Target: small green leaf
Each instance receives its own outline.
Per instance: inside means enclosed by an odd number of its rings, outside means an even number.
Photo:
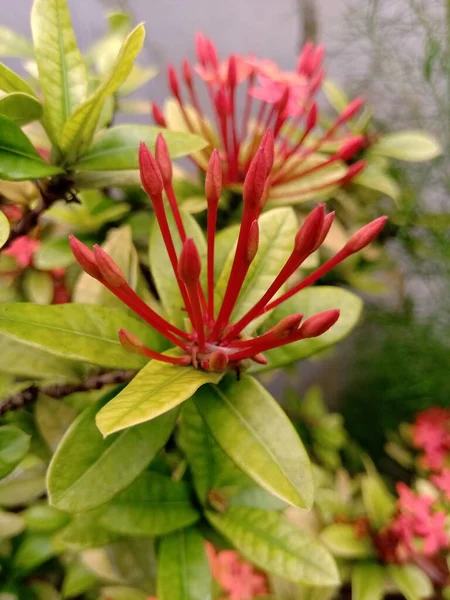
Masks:
[[[125,586],[107,586],[102,588],[102,594],[99,600],[149,600],[148,594],[138,589]]]
[[[360,537],[357,533],[354,525],[348,524],[337,523],[328,526],[321,532],[321,539],[324,543],[335,556],[349,559],[370,557],[375,555],[375,550],[372,542],[368,536]]]
[[[249,376],[245,376],[238,382],[232,376],[225,378],[219,386],[206,386],[198,391],[193,398],[198,409],[213,436],[228,456],[249,476],[260,486],[291,505],[310,508],[313,500],[313,483],[310,462],[300,439],[291,423],[278,404],[258,381]]]
[[[341,288],[325,286],[306,288],[283,303],[273,311],[265,324],[265,329],[271,327],[277,323],[284,317],[291,314],[302,313],[305,319],[319,312],[330,309],[340,309],[340,316],[336,324],[327,332],[321,336],[289,344],[265,353],[268,362],[266,366],[252,368],[253,371],[263,371],[281,367],[298,361],[318,353],[335,344],[347,336],[359,321],[363,305],[361,299],[356,295]]]
[[[41,305],[47,305],[51,303],[54,295],[54,287],[53,280],[50,273],[40,271],[30,268],[25,271],[22,281],[23,289],[26,299],[31,302]]]
[[[21,35],[4,26],[0,26],[0,56],[8,57],[31,58],[34,56],[33,46],[29,40]]]
[[[28,303],[0,304],[0,334],[29,346],[43,350],[55,355],[74,360],[83,361],[106,367],[125,369],[137,369],[146,364],[146,358],[130,353],[123,349],[118,340],[117,331],[122,327],[137,335],[148,345],[154,348],[158,346],[159,339],[150,327],[145,326],[122,311],[99,306],[70,304],[43,306]]]
[[[6,425],[1,427],[0,428],[0,478],[4,477],[13,471],[16,466],[22,459],[28,451],[30,444],[30,436],[25,433],[18,428],[10,425]]]
[[[0,247],[1,249],[8,239],[10,234],[10,228],[9,221],[5,215],[1,210],[0,213]]]
[[[397,203],[401,195],[401,190],[396,180],[392,177],[383,169],[373,163],[369,162],[365,169],[355,178],[351,182],[382,193],[390,197]]]
[[[23,575],[30,573],[32,571],[55,555],[55,550],[49,536],[32,534],[26,537],[21,543],[14,556],[13,563],[15,569]]]
[[[42,113],[42,106],[36,98],[28,94],[20,92],[15,92],[7,95],[0,99],[0,114],[5,116],[16,122],[19,126],[23,126],[33,121],[40,120]]]
[[[258,301],[271,284],[289,256],[293,248],[295,235],[297,228],[297,222],[295,214],[291,208],[279,208],[264,213],[259,220],[259,242],[258,251],[250,267],[233,311],[231,321],[237,321]],[[234,257],[234,248],[229,254],[221,273],[216,281],[215,292],[215,305],[218,309],[221,305],[229,278]],[[255,321],[248,326],[247,331],[255,327]],[[268,314],[258,320],[259,324]]]
[[[33,89],[29,85],[29,84],[13,71],[6,66],[2,63],[0,63],[0,89],[8,94],[15,92],[22,92],[30,96],[35,96]],[[0,25],[0,31],[2,29]]]
[[[0,114],[0,178],[13,181],[36,179],[53,176],[63,172],[61,168],[45,162],[38,153],[28,138],[14,121],[5,116]]]
[[[12,507],[26,505],[30,503],[45,492],[45,467],[41,464],[32,464],[25,466],[19,466],[11,473],[6,477],[0,481],[0,506],[7,507]]]
[[[226,538],[231,542],[242,555],[262,569],[296,583],[303,583],[311,585],[330,586],[339,584],[339,574],[333,558],[323,546],[309,533],[296,527],[282,515],[276,512],[242,507],[230,507],[225,513],[221,514],[208,511],[206,515],[211,524]]]
[[[39,397],[35,407],[35,419],[40,433],[52,451],[55,451],[66,431],[77,415],[76,411],[65,403],[62,399],[55,399],[41,394]]]
[[[155,217],[151,228],[149,246],[149,257],[150,267],[161,302],[169,321],[175,325],[183,327],[186,313],[181,310],[184,304],[182,298],[159,226]],[[194,218],[181,209],[180,211],[187,236],[194,239],[203,264],[205,264],[206,250],[206,243],[201,229]],[[181,242],[171,211],[168,215],[169,225],[178,257],[181,249]]]
[[[388,565],[388,574],[401,594],[403,594],[406,600],[420,600],[423,598],[431,598],[433,595],[433,586],[427,575],[417,566],[410,564],[408,565]]]
[[[139,25],[129,35],[124,42],[114,65],[104,81],[100,84],[92,95],[82,104],[78,108],[68,120],[63,128],[60,141],[61,148],[70,158],[74,163],[81,152],[89,147],[96,130],[103,106],[108,97],[114,93],[127,78],[131,71],[136,57],[140,51],[144,42],[145,32],[143,25]]]
[[[35,596],[36,600],[61,600],[61,596],[55,587],[48,583],[44,581],[34,581],[29,584],[29,587],[33,592]]]
[[[81,596],[83,595],[94,587],[98,585],[98,580],[86,566],[79,562],[74,562],[67,567],[62,587],[62,597],[65,599]]]
[[[77,170],[87,171],[120,170],[131,170],[139,168],[138,159],[139,142],[144,142],[154,151],[157,134],[162,133],[167,143],[171,157],[176,158],[186,155],[203,148],[208,144],[201,138],[191,134],[173,132],[166,129],[151,126],[139,125],[119,125],[119,126],[107,129],[98,133],[87,153],[81,156],[76,165]]]
[[[36,268],[40,270],[49,270],[61,268],[66,268],[74,262],[74,258],[70,249],[68,238],[66,237],[43,239],[33,257],[33,263]]]
[[[99,523],[99,519],[101,512],[101,508],[84,513],[76,514],[68,525],[53,537],[55,547],[60,551],[68,550],[78,552],[86,549],[100,547],[104,546],[116,540],[120,536],[103,528]]]
[[[104,436],[152,420],[177,406],[192,396],[199,387],[207,383],[218,383],[222,377],[221,373],[202,371],[189,366],[187,367],[160,362],[152,359],[137,375],[125,389],[121,392],[97,414],[97,425]]]
[[[375,474],[371,474],[363,477],[361,484],[364,505],[371,523],[373,527],[377,530],[381,529],[391,518],[396,508],[394,497],[389,492],[381,477]]]
[[[45,112],[57,143],[65,124],[76,108],[86,99],[88,83],[86,67],[78,47],[72,27],[70,15],[66,0],[34,0],[31,15],[31,25],[36,59],[39,72],[39,79],[45,103]]]
[[[177,411],[171,411],[153,421],[109,437],[105,441],[95,425],[95,417],[100,408],[108,402],[112,394],[109,394],[84,411],[75,421],[69,429],[54,455],[49,468],[47,480],[49,499],[52,505],[69,512],[86,511],[105,503],[126,487],[146,468],[157,452],[166,442],[174,427]]]
[[[351,581],[352,587],[352,600],[382,600],[384,596],[384,580],[386,571],[381,565],[374,562],[366,562],[360,561],[352,568],[352,577]]]
[[[203,539],[196,529],[191,528],[179,531],[166,536],[161,541],[159,551],[159,563],[157,587],[158,600],[211,600],[212,578]]]
[[[24,520],[22,516],[14,513],[11,513],[0,510],[0,539],[11,538],[16,536],[24,530],[26,525]]]
[[[26,524],[28,531],[39,533],[52,533],[60,529],[67,524],[70,519],[69,515],[45,503],[32,505],[21,514]]]
[[[428,133],[420,131],[410,130],[412,131],[405,131],[395,132],[383,135],[380,140],[374,143],[370,148],[370,152],[383,156],[396,159],[417,162],[432,160],[441,154],[441,147],[435,137]]]
[[[192,524],[199,519],[199,514],[191,504],[188,486],[183,482],[174,482],[170,478],[151,471],[144,473],[139,477],[127,488],[114,497],[112,501],[103,509],[103,513],[100,519],[100,524],[106,529],[126,535],[143,536],[164,535]]]

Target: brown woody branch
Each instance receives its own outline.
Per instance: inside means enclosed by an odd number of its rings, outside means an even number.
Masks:
[[[135,375],[137,371],[123,370],[118,370],[97,374],[91,376],[81,383],[55,385],[39,388],[35,383],[16,395],[0,400],[0,417],[10,411],[19,409],[30,403],[35,401],[40,393],[55,398],[61,398],[77,392],[98,390],[107,385],[123,383],[131,381]]]

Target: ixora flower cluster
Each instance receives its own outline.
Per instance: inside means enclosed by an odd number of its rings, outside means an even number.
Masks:
[[[169,85],[177,106],[177,119],[173,120],[153,103],[153,117],[158,125],[172,129],[182,126],[185,130],[202,135],[211,145],[191,158],[205,171],[212,148],[218,147],[224,166],[224,185],[231,187],[244,181],[265,131],[270,128],[275,138],[274,161],[270,181],[270,200],[295,200],[300,190],[283,188],[288,184],[295,182],[338,163],[351,162],[342,173],[302,188],[302,193],[319,193],[333,186],[346,184],[365,167],[365,162],[357,159],[358,152],[364,147],[364,136],[353,134],[346,126],[361,108],[364,102],[362,98],[357,98],[348,104],[324,131],[318,130],[318,106],[316,98],[321,89],[325,73],[323,66],[324,48],[307,42],[299,55],[295,71],[282,71],[272,60],[260,60],[253,56],[244,57],[233,54],[220,62],[214,43],[199,33],[196,38],[197,65],[193,67],[186,59],[182,67],[182,81],[185,87],[184,94],[178,76],[173,66],[168,67]],[[204,82],[214,118],[215,126],[209,120],[200,100],[204,94],[197,94],[195,74]],[[322,151],[332,152],[329,156],[317,154]]]
[[[264,352],[296,341],[321,335],[339,319],[339,310],[328,310],[314,315],[303,321],[303,314],[294,314],[286,317],[264,334],[251,338],[245,335],[246,326],[317,280],[342,261],[367,245],[378,235],[385,223],[386,217],[378,218],[355,233],[340,251],[302,281],[274,299],[288,279],[323,242],[333,222],[334,213],[326,214],[324,206],[320,203],[306,218],[295,237],[291,254],[279,273],[263,295],[247,313],[235,323],[229,322],[234,306],[252,262],[258,250],[259,217],[267,197],[267,188],[274,162],[274,145],[272,133],[268,131],[263,138],[245,179],[243,194],[243,213],[233,263],[221,306],[216,308],[214,301],[214,259],[217,212],[222,186],[222,168],[218,152],[214,151],[209,162],[205,185],[205,192],[208,204],[207,227],[207,285],[204,291],[200,278],[202,266],[198,250],[192,238],[187,237],[172,186],[172,165],[164,138],[160,136],[157,141],[155,158],[145,145],[141,144],[139,156],[142,185],[150,198],[183,300],[190,327],[185,331],[171,324],[144,303],[128,284],[119,268],[104,250],[95,245],[93,252],[72,236],[70,242],[75,258],[87,273],[98,280],[139,316],[181,350],[181,357],[154,352],[128,331],[121,329],[119,333],[120,342],[126,349],[160,361],[220,372],[227,370],[241,371],[248,359],[265,364]],[[182,244],[181,254],[177,254],[168,222],[163,195],[165,190]]]

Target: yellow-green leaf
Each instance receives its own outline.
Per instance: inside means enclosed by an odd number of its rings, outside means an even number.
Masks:
[[[2,63],[0,63],[0,90],[1,90],[9,94],[15,92],[22,92],[29,95],[34,97],[35,93],[28,83],[18,75],[12,70]]]
[[[384,596],[384,582],[386,571],[384,567],[376,562],[364,561],[358,561],[352,569],[352,577],[351,581],[352,587],[352,600],[382,600]]]
[[[5,215],[1,210],[0,213],[0,248],[5,244],[9,237],[10,232],[10,228],[9,221]]]
[[[140,371],[130,384],[103,408],[97,415],[97,425],[101,432],[106,436],[116,432],[150,420],[163,414],[190,398],[199,387],[207,383],[218,383],[222,377],[221,373],[202,371],[189,366],[187,367],[160,362],[156,360],[152,360]]]
[[[30,442],[30,436],[17,427],[10,425],[5,425],[0,428],[0,478],[4,477],[12,471],[25,455],[29,448]]]
[[[54,287],[53,280],[50,273],[36,270],[36,269],[31,268],[26,270],[22,282],[25,298],[29,301],[38,304],[47,305],[51,303],[54,295]]]
[[[4,26],[0,26],[0,56],[10,57],[31,58],[34,56],[33,46],[28,39],[14,31]]]
[[[370,148],[370,152],[387,157],[414,162],[418,162],[430,160],[435,158],[441,154],[441,148],[436,138],[432,135],[425,132],[412,130],[410,131],[404,131],[389,133],[382,136],[380,140],[374,143]]]
[[[357,534],[356,527],[352,524],[337,523],[328,526],[322,532],[320,537],[324,543],[335,556],[348,559],[363,558],[375,556],[376,554],[374,546],[369,536],[361,537]]]
[[[33,121],[40,120],[42,113],[42,106],[36,98],[28,94],[21,92],[13,92],[0,99],[0,114],[2,114],[16,122],[19,126],[23,126]]]
[[[428,576],[418,567],[412,564],[404,565],[388,565],[388,574],[394,583],[396,587],[405,598],[407,600],[420,600],[426,598],[431,598],[433,595],[433,585]]]
[[[0,539],[11,538],[16,536],[24,530],[26,525],[24,520],[21,515],[0,510]]]

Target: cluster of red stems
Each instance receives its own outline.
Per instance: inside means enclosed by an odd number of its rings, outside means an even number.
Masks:
[[[234,324],[229,321],[251,264],[258,251],[259,228],[258,219],[267,197],[267,191],[274,160],[274,145],[273,136],[269,129],[264,136],[247,173],[243,188],[243,213],[232,267],[221,306],[216,308],[214,301],[214,260],[216,225],[219,201],[222,189],[222,166],[218,152],[213,150],[206,175],[205,192],[208,206],[207,223],[207,285],[204,291],[200,278],[202,264],[194,239],[187,237],[172,185],[172,165],[167,146],[162,134],[157,138],[155,157],[143,143],[140,147],[139,158],[142,185],[150,198],[181,294],[185,310],[191,324],[186,332],[170,323],[146,304],[128,284],[119,267],[103,249],[96,245],[92,251],[73,236],[70,241],[73,254],[86,273],[99,281],[134,312],[183,352],[181,356],[161,354],[148,348],[132,334],[121,328],[118,339],[126,349],[163,362],[182,365],[192,364],[196,368],[220,372],[227,370],[241,371],[247,358],[262,364],[267,362],[263,353],[277,347],[324,334],[339,318],[339,310],[328,310],[307,318],[303,323],[303,314],[294,314],[286,317],[264,334],[249,339],[244,332],[246,326],[255,319],[266,313],[314,282],[347,257],[369,244],[383,228],[386,217],[378,218],[355,233],[339,252],[301,282],[274,299],[288,279],[323,242],[333,222],[334,213],[326,214],[323,204],[319,204],[306,218],[295,237],[292,252],[280,272],[256,304]],[[183,249],[178,256],[169,226],[163,195],[165,191]]]
[[[182,80],[185,86],[184,95],[174,66],[168,68],[169,87],[178,105],[184,125],[188,131],[202,135],[209,143],[209,147],[191,157],[202,170],[206,168],[212,148],[218,148],[224,166],[223,181],[225,186],[241,184],[247,175],[263,134],[268,129],[272,130],[275,142],[273,167],[271,173],[271,200],[291,200],[298,195],[298,190],[281,188],[286,184],[296,181],[338,162],[351,162],[345,174],[314,184],[301,192],[316,193],[334,186],[343,185],[357,175],[366,165],[365,161],[355,159],[366,143],[365,137],[342,130],[363,106],[363,98],[353,99],[324,132],[313,138],[318,122],[318,108],[316,97],[321,89],[325,72],[323,67],[324,47],[307,43],[300,54],[295,71],[281,71],[273,61],[232,55],[223,61],[219,60],[215,46],[210,39],[198,33],[196,40],[197,65],[193,67],[185,59],[182,68]],[[194,74],[200,77],[205,84],[215,122],[215,130],[206,115],[196,89]],[[163,127],[170,127],[160,107],[153,103],[153,116],[156,123]],[[319,160],[317,152],[326,148],[326,143],[331,141],[338,149],[328,158]],[[236,107],[243,104],[242,117],[238,117]]]

